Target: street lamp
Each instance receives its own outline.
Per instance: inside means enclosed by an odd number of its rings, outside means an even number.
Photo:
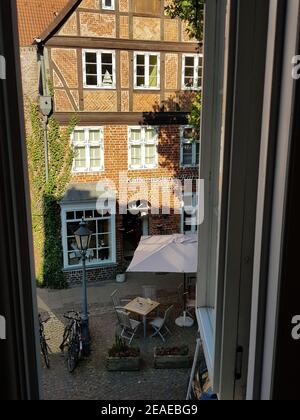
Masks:
[[[85,350],[88,354],[89,350],[90,339],[89,326],[88,306],[87,293],[87,289],[86,266],[86,258],[87,252],[89,248],[92,232],[87,228],[87,224],[83,217],[78,229],[74,234],[76,239],[77,247],[81,255],[83,268],[83,304],[82,327],[83,342],[84,344]]]

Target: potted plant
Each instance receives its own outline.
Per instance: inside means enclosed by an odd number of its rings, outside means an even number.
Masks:
[[[165,347],[155,348],[154,353],[154,367],[157,369],[172,369],[189,368],[192,363],[192,358],[190,354],[188,346],[183,346],[179,347]]]
[[[141,360],[140,353],[140,349],[136,348],[129,347],[121,337],[117,336],[115,338],[115,342],[112,348],[109,350],[108,355],[106,362],[106,366],[108,371],[136,371],[140,370]]]

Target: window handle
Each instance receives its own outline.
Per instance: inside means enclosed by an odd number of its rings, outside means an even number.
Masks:
[[[241,380],[242,376],[243,358],[243,353],[244,351],[242,346],[238,346],[236,353],[236,358],[235,375],[235,379],[237,380]]]

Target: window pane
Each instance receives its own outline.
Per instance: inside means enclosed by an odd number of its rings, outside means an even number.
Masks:
[[[97,65],[95,64],[87,64],[86,67],[86,74],[89,75],[97,75]]]
[[[74,132],[74,142],[83,143],[85,140],[85,131],[83,130],[77,130],[75,131]]]
[[[90,150],[90,164],[91,168],[101,168],[101,148],[99,147],[91,147]]]
[[[185,128],[183,132],[183,138],[186,139],[191,139],[191,141],[194,137],[194,132],[193,128]]]
[[[140,166],[141,164],[141,146],[137,146],[133,145],[131,147],[131,165],[134,166]]]
[[[196,144],[196,164],[197,166],[200,162],[200,144],[198,141]]]
[[[102,64],[111,64],[112,66],[113,61],[113,57],[112,53],[102,53],[101,58]]]
[[[145,86],[145,77],[141,76],[138,76],[137,79],[137,85],[138,87],[142,87]]]
[[[89,249],[97,249],[97,239],[96,235],[92,235],[91,238]]]
[[[143,55],[138,55],[136,56],[137,64],[140,65],[145,65],[145,56]]]
[[[85,55],[86,59],[86,63],[97,63],[97,54],[92,52],[91,54],[91,52],[87,52]]]
[[[149,82],[149,86],[152,87],[157,87],[158,85],[158,69],[157,65],[154,66],[150,65],[149,74],[150,75]],[[156,59],[156,63],[157,61],[157,57],[155,57]]]
[[[154,145],[146,145],[145,148],[145,164],[148,165],[155,165],[156,161],[156,146]]]
[[[78,227],[79,223],[77,222],[68,222],[67,225],[67,236],[73,236],[75,231],[79,228]]]
[[[68,265],[70,266],[79,265],[81,260],[81,258],[78,252],[72,251],[68,253]]]
[[[92,233],[96,233],[96,221],[92,221],[90,220],[87,225],[88,228]]]
[[[74,212],[67,212],[66,215],[66,219],[69,220],[74,220]]]
[[[76,219],[78,220],[78,224],[77,227],[79,227],[79,222],[80,224],[81,220],[84,216],[84,211],[77,211],[76,214]]]
[[[137,142],[141,141],[141,130],[139,129],[132,129],[131,132],[131,141]]]
[[[99,234],[108,233],[109,233],[111,229],[110,227],[111,221],[107,219],[103,219],[105,220],[100,220],[97,222],[97,226],[98,232]]]
[[[190,67],[194,67],[195,60],[194,57],[185,57],[185,66],[188,67],[188,66]]]
[[[87,210],[89,211],[85,211],[85,219],[95,218],[94,217],[94,211],[92,210]]]
[[[97,76],[86,76],[86,85],[89,86],[97,86],[98,82],[97,81]]]
[[[75,168],[77,169],[81,169],[86,167],[86,151],[84,147],[76,147],[75,150]]]
[[[144,76],[145,74],[145,67],[143,66],[137,66],[137,75],[140,76]]]
[[[150,141],[156,141],[157,133],[156,129],[146,129],[145,132],[145,139],[147,142]]]
[[[155,55],[151,55],[149,58],[149,62],[150,66],[156,66],[157,68],[158,61],[158,57]]]
[[[110,234],[100,234],[102,235],[98,235],[98,248],[106,248],[110,247]]]
[[[109,9],[113,9],[113,0],[102,0],[103,8]]]
[[[193,145],[191,144],[184,144],[182,145],[183,151],[183,165],[192,165],[193,163]]]
[[[69,238],[68,239],[68,251],[78,251],[77,244],[74,236]],[[77,227],[78,229],[78,224]]]
[[[192,77],[193,79],[194,75],[194,68],[188,67],[186,68],[185,69],[185,77]]]
[[[94,142],[100,142],[101,139],[100,130],[89,130],[89,141]]]

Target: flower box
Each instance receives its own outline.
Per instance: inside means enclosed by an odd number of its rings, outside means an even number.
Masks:
[[[166,348],[155,348],[154,353],[154,367],[157,369],[186,369],[191,367],[192,363],[192,358],[189,352],[189,348],[186,346],[182,347]]]
[[[141,366],[141,358],[139,357],[107,357],[106,363],[106,367],[108,371],[139,371]]]

